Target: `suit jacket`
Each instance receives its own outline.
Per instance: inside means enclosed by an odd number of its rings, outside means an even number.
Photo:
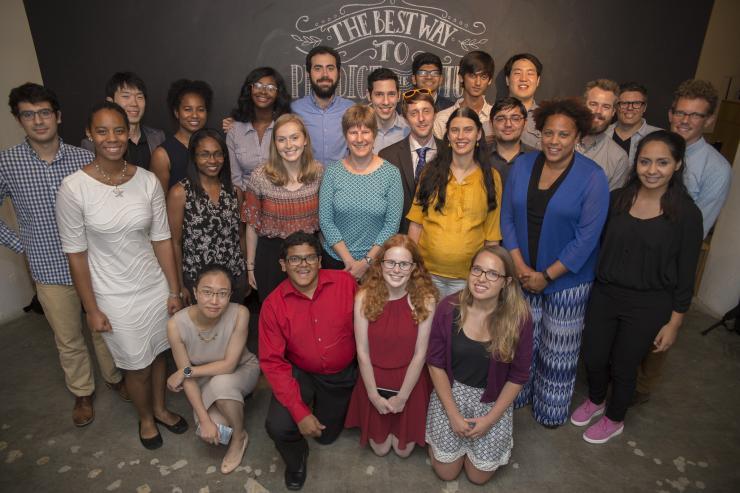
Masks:
[[[144,133],[149,149],[151,155],[154,151],[165,139],[165,135],[164,131],[142,125],[140,130]],[[83,138],[81,142],[81,147],[90,151],[95,152],[93,143],[88,138]]]
[[[409,222],[406,216],[410,209],[415,194],[416,188],[414,177],[414,171],[413,160],[411,155],[410,135],[398,142],[386,147],[379,152],[379,156],[400,169],[404,195],[403,214],[398,233],[407,234],[409,226]],[[442,148],[443,142],[435,138],[438,153]]]

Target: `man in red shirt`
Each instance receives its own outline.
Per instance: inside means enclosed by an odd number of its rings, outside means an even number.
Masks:
[[[299,231],[287,237],[284,242],[280,263],[288,277],[266,299],[261,308],[259,324],[259,356],[261,368],[273,388],[273,394],[266,421],[266,429],[286,463],[285,482],[288,490],[300,490],[305,482],[308,445],[305,437],[312,437],[322,444],[333,443],[341,432],[350,398],[357,376],[353,322],[353,304],[357,286],[351,275],[344,271],[320,270],[320,245],[315,236]]]

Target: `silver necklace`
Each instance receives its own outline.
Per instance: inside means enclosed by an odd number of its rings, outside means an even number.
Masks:
[[[101,174],[108,184],[114,186],[113,194],[117,197],[121,197],[123,194],[123,190],[119,188],[119,185],[123,184],[127,169],[127,163],[124,159],[124,163],[119,181],[117,184],[113,184],[112,177],[102,170],[96,161],[92,161],[97,171]]]

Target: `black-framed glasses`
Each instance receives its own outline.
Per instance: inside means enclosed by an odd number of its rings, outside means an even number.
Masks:
[[[423,88],[414,88],[416,89],[411,89],[406,91],[402,93],[402,96],[404,100],[408,100],[412,98],[418,94],[427,94],[431,96],[433,96],[433,92],[429,89]]]
[[[617,101],[617,106],[621,109],[638,109],[642,108],[645,104],[645,101],[619,101],[618,103]]]
[[[277,92],[277,86],[273,84],[263,84],[259,82],[256,82],[251,84],[252,89],[255,91],[264,91],[273,94]]]
[[[37,115],[43,119],[48,119],[52,117],[55,113],[54,109],[45,108],[40,110],[35,111],[29,110],[19,111],[19,119],[26,121],[32,121]]]
[[[316,254],[310,254],[305,256],[291,255],[286,258],[286,262],[291,266],[296,267],[300,265],[304,262],[308,265],[315,265],[318,261],[320,257]]]
[[[486,279],[494,282],[501,278],[505,278],[510,277],[493,270],[485,270],[475,264],[471,269],[470,273],[474,276],[477,277],[485,276]]]
[[[394,270],[397,265],[400,270],[405,272],[410,270],[415,264],[414,262],[404,261],[396,261],[388,259],[385,259],[380,262],[384,268],[388,270]]]
[[[231,293],[231,290],[221,290],[215,291],[208,288],[202,289],[197,289],[198,293],[199,293],[206,298],[211,298],[215,297],[220,300],[224,300],[230,297]]]
[[[693,121],[698,121],[708,117],[708,114],[695,112],[687,112],[679,110],[672,109],[671,111],[673,116],[680,120],[686,117]]]
[[[206,161],[212,158],[217,161],[221,161],[225,158],[225,154],[221,151],[211,152],[203,151],[195,153],[195,157],[200,160]]]
[[[523,115],[513,115],[508,116],[502,115],[497,115],[493,117],[494,122],[499,123],[504,123],[505,121],[509,121],[514,124],[521,123],[525,118]]]

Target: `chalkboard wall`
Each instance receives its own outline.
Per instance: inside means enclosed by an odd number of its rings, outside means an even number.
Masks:
[[[408,0],[306,1],[222,0],[211,2],[192,0],[128,0],[124,2],[25,0],[26,9],[45,85],[55,90],[61,100],[63,115],[62,138],[75,144],[82,136],[87,110],[104,96],[104,83],[114,71],[133,70],[145,79],[149,93],[145,123],[170,131],[174,128],[164,101],[169,82],[182,77],[205,80],[213,86],[216,96],[208,124],[216,127],[234,105],[246,72],[260,65],[272,65],[284,75],[294,96],[304,96],[308,88],[304,65],[305,52],[319,43],[337,48],[343,54],[341,94],[354,98],[364,97],[367,72],[378,66],[389,66],[407,83],[413,54],[420,51],[434,51],[444,59],[446,79],[445,92],[455,94],[459,89],[454,81],[458,61],[465,52],[479,48],[492,54],[496,62],[497,78],[488,95],[489,101],[507,92],[501,70],[507,58],[517,52],[533,52],[543,61],[544,69],[537,99],[581,94],[586,81],[599,77],[640,81],[649,88],[648,121],[664,127],[671,94],[679,82],[694,75],[712,6],[712,1],[576,0]]]

